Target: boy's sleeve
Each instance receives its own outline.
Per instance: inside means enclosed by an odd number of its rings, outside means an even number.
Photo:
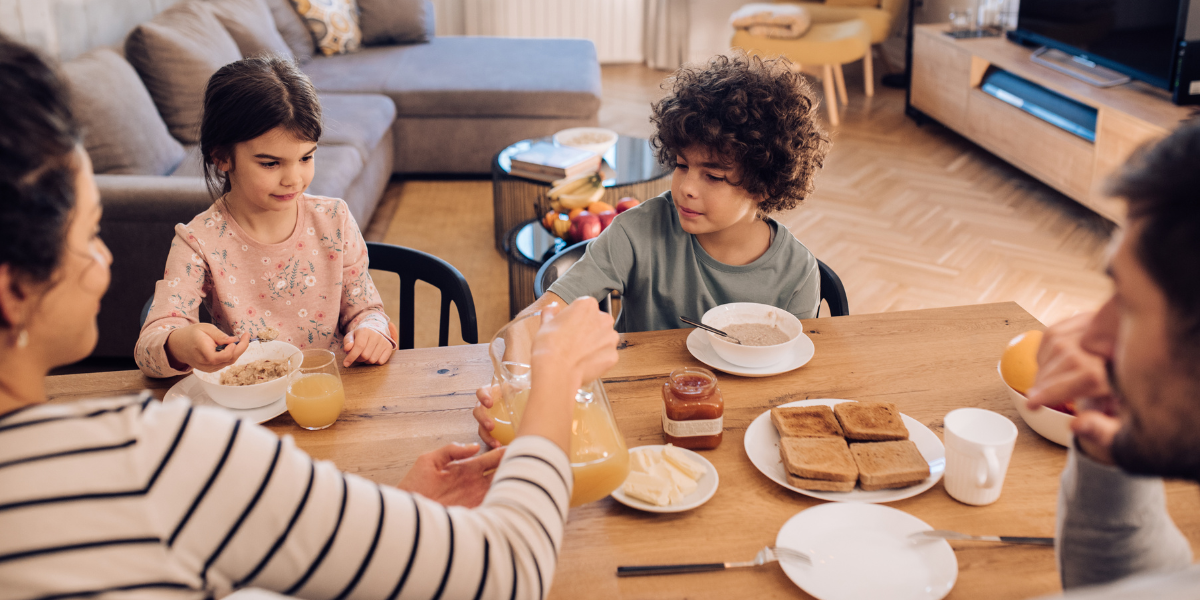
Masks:
[[[612,291],[624,292],[629,280],[634,264],[634,255],[631,241],[627,231],[618,223],[619,217],[613,223],[588,245],[584,256],[554,282],[547,291],[554,293],[568,303],[580,297],[591,296],[599,300]]]
[[[354,219],[344,202],[339,200],[340,208],[344,217],[342,225],[343,252],[342,293],[339,322],[343,336],[362,328],[368,328],[382,335],[394,348],[398,347],[397,342],[390,335],[388,326],[389,320],[384,310],[380,296],[369,273],[369,258],[365,241]]]
[[[191,372],[190,368],[180,371],[171,367],[166,352],[167,339],[173,330],[198,323],[199,311],[208,290],[208,267],[203,255],[191,246],[184,235],[190,235],[182,226],[178,226],[168,256],[163,279],[156,283],[153,301],[135,348],[135,361],[146,376],[159,378],[170,377]]]
[[[800,319],[809,319],[817,317],[821,301],[820,278],[820,272],[815,258],[810,254],[806,265],[807,273],[793,293],[785,308],[789,312],[793,314]]]

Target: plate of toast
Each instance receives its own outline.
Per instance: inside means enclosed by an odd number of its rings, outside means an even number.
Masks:
[[[945,449],[937,435],[920,422],[899,412],[893,403],[833,399],[815,399],[784,404],[762,413],[747,429],[743,443],[750,461],[765,475],[785,488],[823,500],[876,503],[897,501],[922,493],[937,483],[945,471]]]

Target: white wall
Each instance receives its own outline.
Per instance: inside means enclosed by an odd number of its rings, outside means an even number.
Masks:
[[[133,27],[174,4],[177,0],[0,0],[0,32],[42,50],[52,56],[68,60],[94,47],[121,44],[128,33]]]

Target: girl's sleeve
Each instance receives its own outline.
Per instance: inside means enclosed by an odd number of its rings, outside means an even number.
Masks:
[[[392,344],[393,348],[397,348],[397,342],[391,337],[388,326],[389,320],[384,311],[381,299],[368,271],[369,261],[366,245],[356,222],[343,201],[339,201],[343,217],[342,227],[343,253],[342,293],[339,323],[341,332],[345,335],[362,328],[368,328],[379,333]]]
[[[167,358],[166,347],[167,338],[174,329],[198,323],[199,311],[205,297],[208,283],[208,271],[207,264],[202,255],[189,245],[181,232],[177,229],[176,236],[172,241],[164,273],[164,278],[156,283],[153,301],[135,348],[135,361],[146,376],[160,378],[176,376],[190,372],[190,368],[182,371],[172,368]]]
[[[573,480],[567,456],[548,439],[526,436],[513,441],[495,474],[491,489],[479,508],[446,507],[429,499],[339,471],[332,463],[314,461],[295,446],[290,435],[280,438],[268,430],[215,409],[172,402],[148,409],[146,449],[169,455],[167,460],[146,462],[160,473],[147,494],[149,513],[160,530],[173,562],[218,596],[240,587],[258,587],[301,598],[545,598],[550,590],[563,535]]]

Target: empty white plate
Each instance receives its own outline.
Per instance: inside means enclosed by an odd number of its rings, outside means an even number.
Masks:
[[[264,423],[282,414],[287,411],[286,396],[282,396],[277,400],[264,406],[253,409],[242,410],[229,408],[221,405],[212,400],[195,376],[190,374],[188,376],[171,387],[164,397],[164,401],[180,398],[186,398],[194,405],[213,406],[231,412],[239,418],[249,420],[256,423]]]
[[[693,509],[705,503],[714,495],[719,483],[719,479],[717,471],[712,463],[696,452],[680,448],[691,458],[705,465],[706,471],[697,482],[697,489],[681,499],[679,503],[666,506],[660,506],[648,503],[626,495],[620,487],[612,493],[612,497],[619,502],[629,507],[649,512],[660,513],[670,513],[681,512]],[[634,452],[650,449],[662,450],[665,445],[648,445],[630,449],[631,456]]]
[[[802,332],[800,337],[794,344],[792,354],[776,364],[765,367],[744,367],[732,364],[720,357],[710,345],[706,332],[697,328],[688,335],[686,342],[687,350],[700,362],[714,369],[728,373],[748,377],[765,377],[781,374],[799,368],[811,360],[815,353],[815,346],[809,337]]]
[[[919,519],[899,510],[874,504],[852,503],[827,503],[804,510],[787,521],[778,534],[775,545],[807,552],[813,559],[811,566],[798,561],[782,561],[781,566],[789,578],[802,589],[819,600],[853,600],[881,598],[892,600],[940,600],[950,592],[956,582],[958,567],[954,552],[946,540],[923,540],[915,542],[907,538],[912,533],[933,528]]]

